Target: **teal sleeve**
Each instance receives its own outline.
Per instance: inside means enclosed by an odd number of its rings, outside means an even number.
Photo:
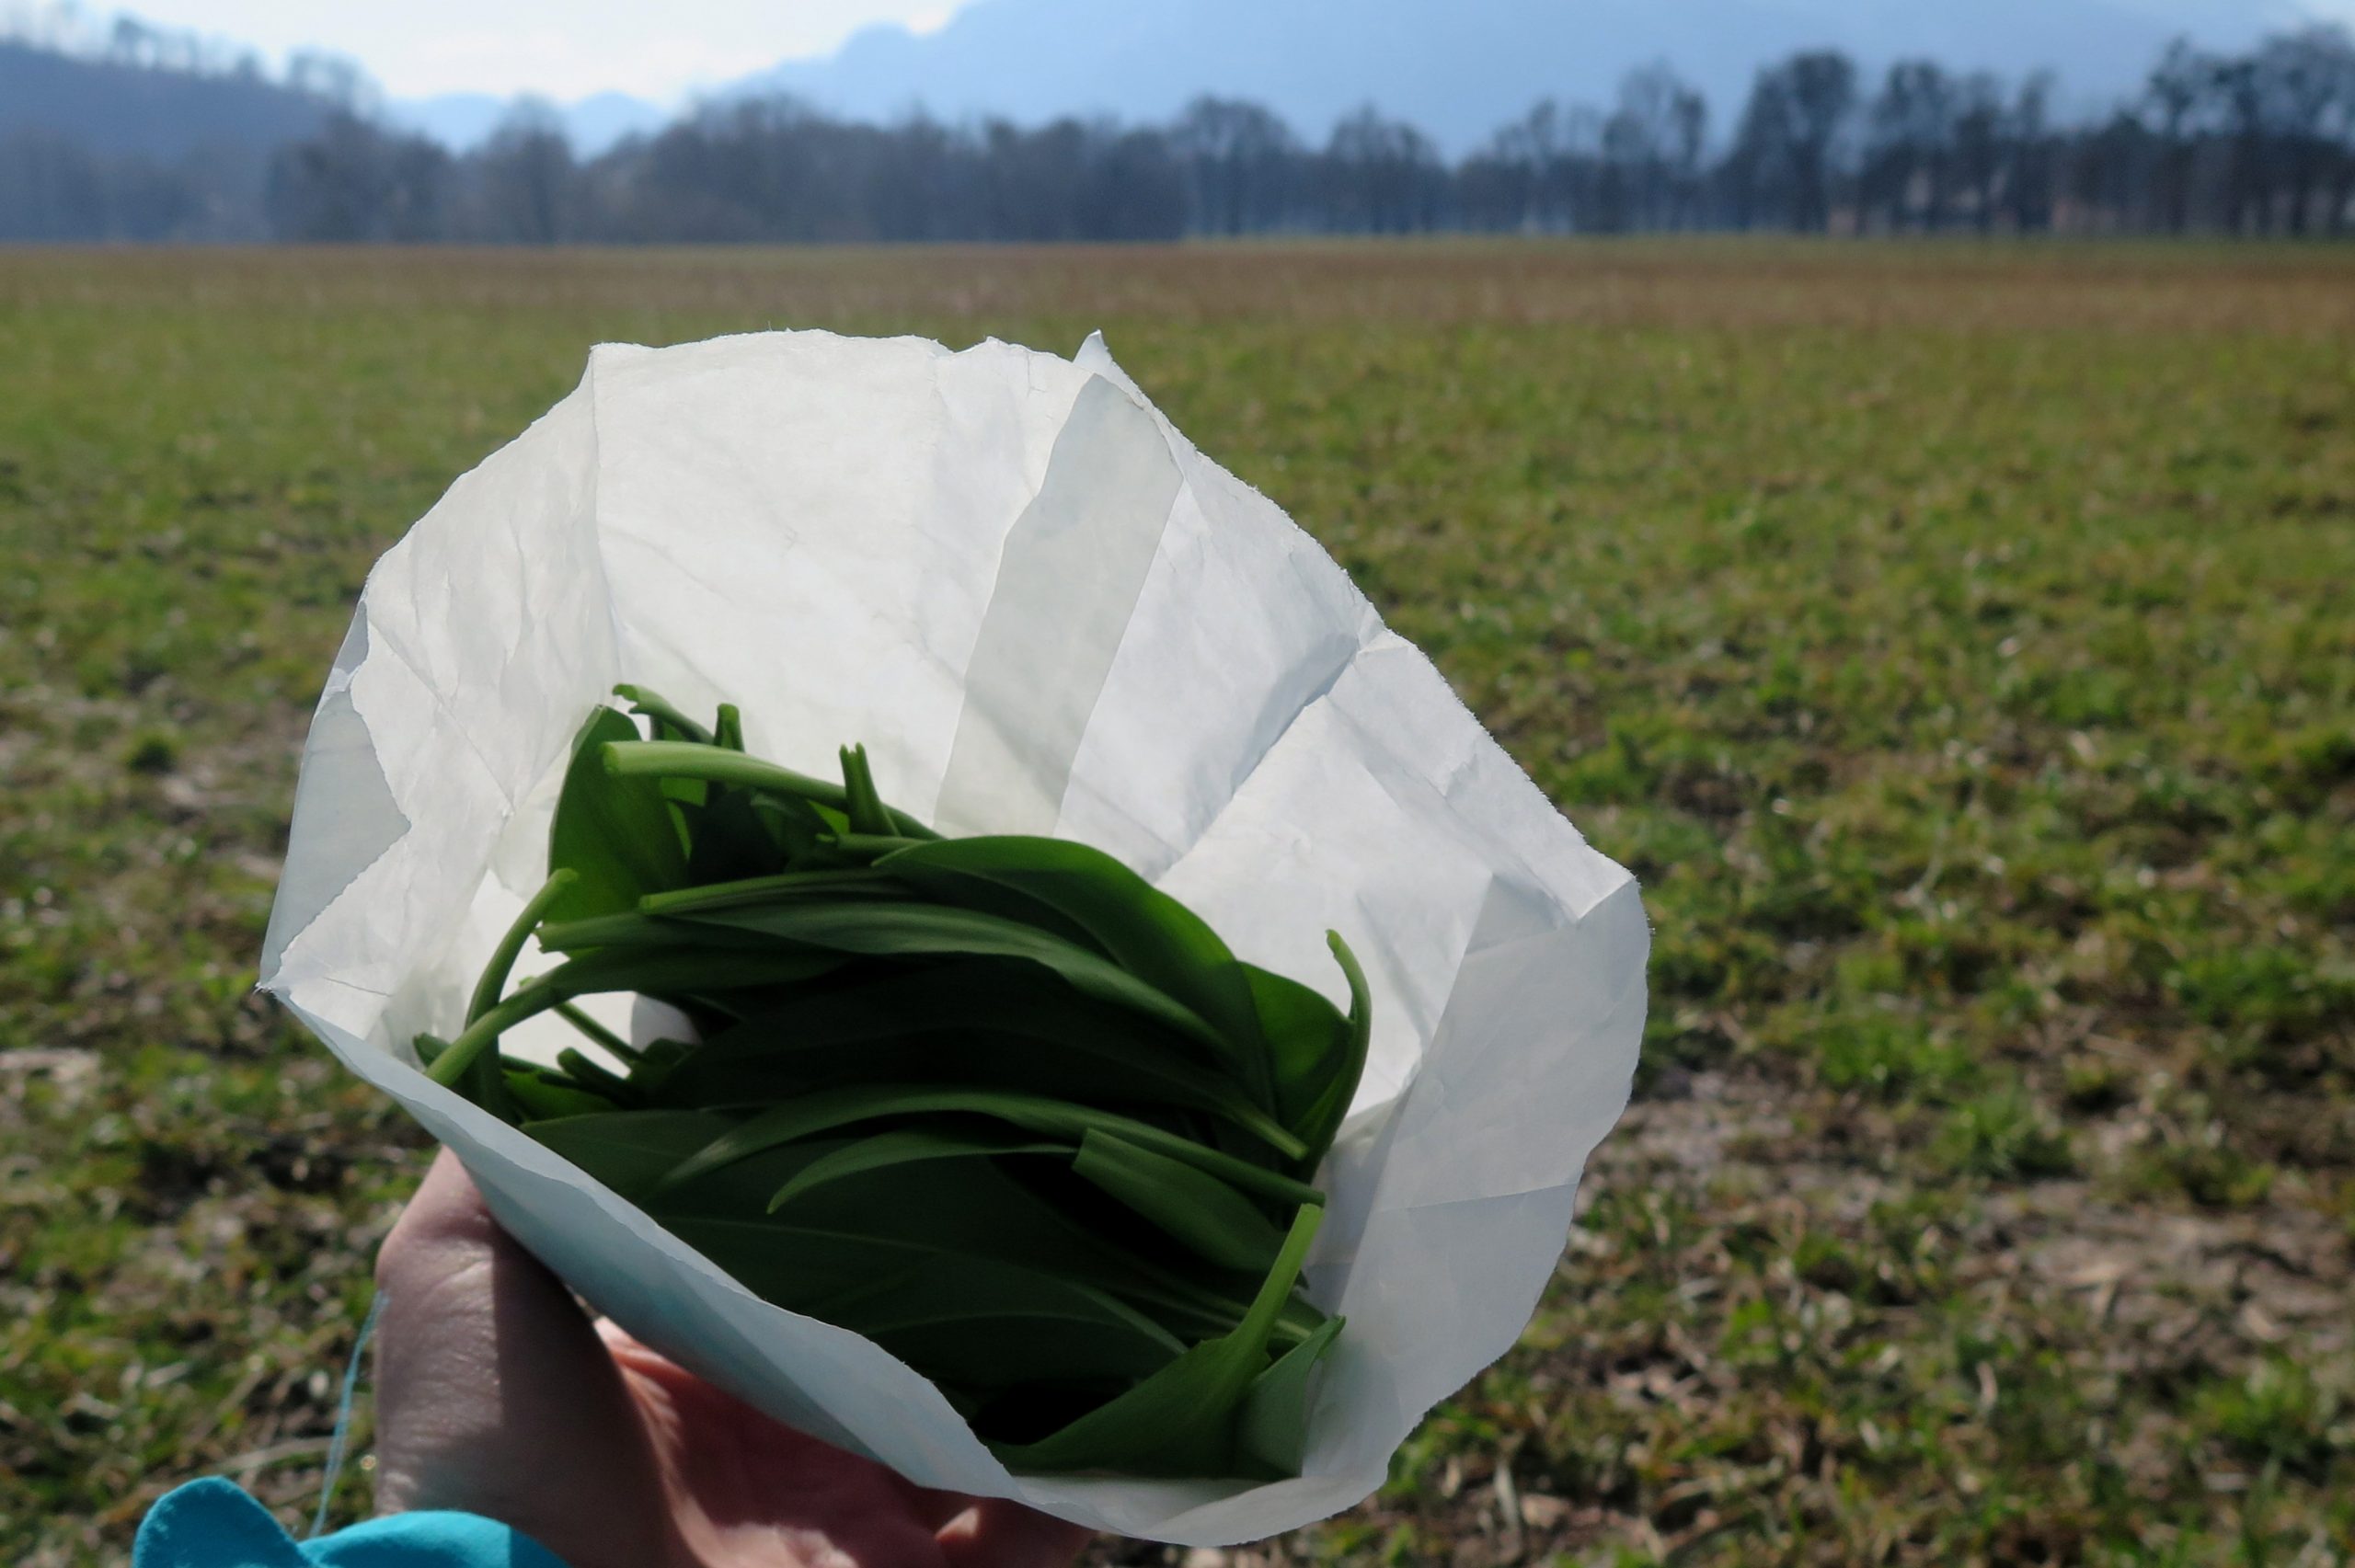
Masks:
[[[383,1516],[298,1545],[258,1502],[225,1479],[209,1478],[182,1485],[157,1501],[143,1522],[134,1545],[133,1568],[567,1568],[560,1560],[521,1532],[481,1516],[454,1512],[423,1511]]]

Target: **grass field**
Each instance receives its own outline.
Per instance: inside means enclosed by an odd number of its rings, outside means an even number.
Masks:
[[[1598,846],[1638,873],[1657,931],[1651,1021],[1635,1109],[1591,1169],[1582,1226],[1524,1345],[1424,1425],[1375,1503],[1255,1553],[1257,1561],[1411,1563],[2347,1562],[2355,1520],[2355,251],[1725,245],[761,254],[0,254],[0,1560],[27,1568],[119,1560],[145,1502],[180,1479],[225,1471],[293,1518],[307,1517],[373,1250],[427,1156],[420,1137],[249,992],[309,709],[369,564],[449,482],[569,388],[597,339],[673,340],[777,324],[1012,339],[1068,352],[1095,326],[1184,430],[1317,533]]]

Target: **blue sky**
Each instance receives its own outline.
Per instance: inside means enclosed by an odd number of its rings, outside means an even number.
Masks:
[[[727,82],[785,59],[828,53],[861,25],[894,21],[922,31],[942,26],[967,0],[673,0],[652,6],[642,0],[128,0],[127,7],[160,24],[190,29],[257,46],[275,61],[297,47],[323,47],[356,58],[396,98],[412,98],[450,92],[534,93],[566,101],[610,89],[668,104],[701,86]],[[2304,0],[2303,10],[2355,22],[2355,0]],[[2123,0],[2140,9],[2165,13],[2168,0]]]

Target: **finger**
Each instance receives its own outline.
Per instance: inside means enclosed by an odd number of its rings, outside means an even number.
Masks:
[[[378,1255],[377,1280],[383,1296],[377,1368],[379,1509],[456,1508],[508,1522],[569,1561],[632,1561],[609,1555],[630,1545],[602,1528],[596,1540],[572,1542],[584,1518],[649,1520],[640,1562],[657,1560],[645,1436],[621,1376],[592,1323],[559,1281],[495,1222],[464,1168],[444,1150]]]
[[[936,1538],[948,1568],[1063,1568],[1073,1562],[1094,1536],[1090,1530],[1001,1498],[979,1501],[941,1529]]]
[[[925,1523],[926,1528],[936,1533],[973,1510],[982,1500],[968,1494],[919,1487],[911,1482],[903,1482],[912,1512]]]

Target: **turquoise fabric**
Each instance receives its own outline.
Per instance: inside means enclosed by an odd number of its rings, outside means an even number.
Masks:
[[[566,1568],[560,1560],[525,1535],[487,1518],[463,1513],[422,1511],[379,1518],[298,1544],[258,1503],[227,1480],[210,1478],[184,1484],[158,1500],[143,1522],[134,1545],[133,1568]]]

